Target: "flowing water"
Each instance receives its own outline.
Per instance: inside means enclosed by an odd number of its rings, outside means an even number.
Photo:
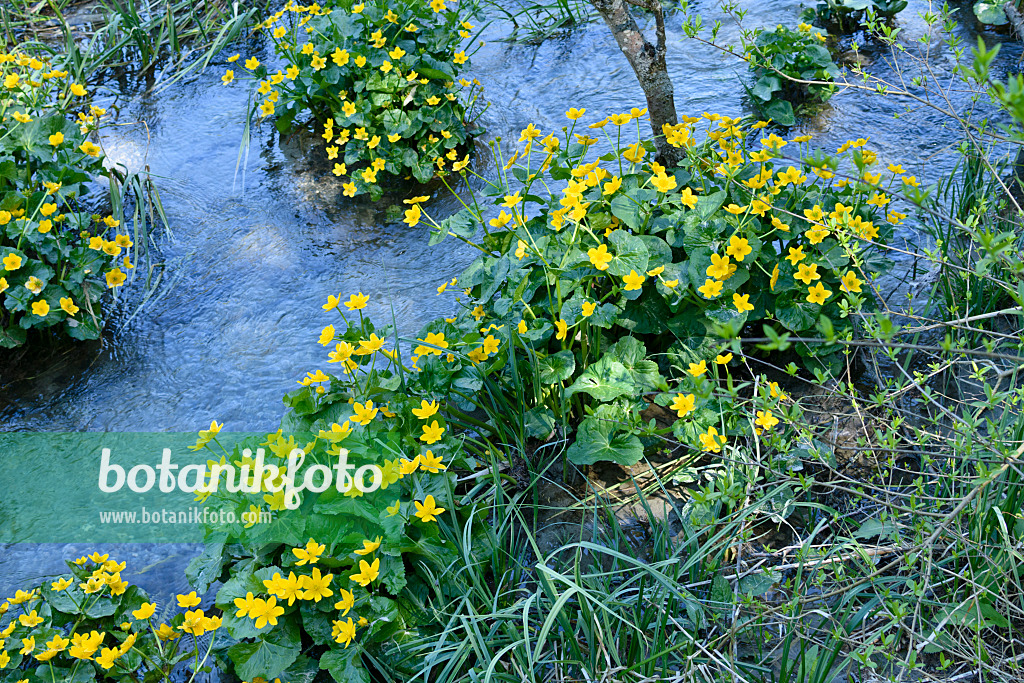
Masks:
[[[139,308],[139,296],[116,307],[101,346],[81,346],[44,367],[20,368],[25,378],[0,386],[0,431],[195,431],[215,419],[238,431],[274,431],[284,410],[280,397],[306,372],[322,366],[326,352],[316,341],[320,329],[333,320],[320,309],[329,294],[364,292],[371,298],[367,312],[380,322],[397,321],[401,334],[415,334],[426,321],[453,310],[454,300],[434,293],[439,283],[458,274],[473,254],[453,241],[428,248],[425,229],[383,220],[382,211],[338,200],[340,182],[304,161],[300,144],[282,144],[271,125],[255,128],[248,152],[238,161],[248,94],[241,85],[221,86],[219,68],[211,67],[205,74],[152,95],[126,88],[108,95],[119,106],[102,142],[110,159],[131,169],[150,168],[170,221],[170,234],[158,236],[162,278],[153,296]],[[532,46],[498,42],[509,27],[496,22],[486,30],[487,43],[473,57],[473,73],[485,86],[491,105],[482,118],[487,139],[502,138],[508,146],[531,121],[544,131],[562,129],[568,107],[587,108],[584,123],[643,104],[642,92],[607,28],[599,21]],[[942,116],[924,108],[904,115],[901,103],[856,91],[840,92],[819,115],[800,124],[824,149],[833,149],[850,137],[871,136],[870,146],[884,163],[897,163],[926,182],[934,182],[953,166],[957,133]],[[744,114],[744,63],[683,37],[678,16],[668,15],[669,63],[679,112]],[[118,548],[119,556],[149,571],[129,576],[159,595],[184,588],[181,569],[194,546]],[[80,554],[79,547],[9,547],[0,558],[0,590],[61,569],[60,558]],[[794,25],[800,6],[795,1],[746,2],[746,26]],[[918,0],[899,16],[906,43],[919,39],[925,27],[917,13],[929,7]],[[996,73],[1013,68],[1020,55],[1019,43],[1008,42],[999,56]],[[433,216],[454,212],[456,203],[442,198],[429,205]],[[696,2],[708,26],[719,16],[712,2]],[[935,61],[939,79],[948,78],[952,61],[941,54]],[[870,68],[884,77],[895,75],[881,54]],[[898,241],[912,244],[916,233],[909,226],[898,233]],[[726,21],[722,40],[737,43],[736,30]],[[966,45],[975,44],[974,28],[964,28]],[[961,112],[970,105],[965,95],[952,105]],[[969,2],[960,10],[972,26]],[[924,281],[904,288],[919,293]]]

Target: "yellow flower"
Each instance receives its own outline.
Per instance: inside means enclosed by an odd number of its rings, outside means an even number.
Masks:
[[[80,84],[74,83],[70,85],[70,90],[72,94],[78,97],[82,97],[86,96],[87,92],[86,88]]]
[[[178,628],[182,631],[197,637],[202,636],[205,632],[206,618],[203,610],[185,611],[184,622]]]
[[[422,400],[419,408],[413,408],[412,411],[415,416],[422,420],[428,419],[438,412],[438,406],[435,400],[428,403],[424,398]]]
[[[155,603],[142,603],[144,604],[132,612],[132,616],[137,620],[148,620],[155,612],[156,607]]]
[[[34,294],[39,294],[44,287],[44,282],[35,276],[31,276],[24,285],[28,290]]]
[[[31,307],[33,314],[42,317],[44,317],[48,315],[50,311],[49,303],[44,299],[32,303]]]
[[[698,363],[689,363],[688,371],[691,375],[695,377],[699,377],[706,373],[708,369],[707,366],[706,361],[702,360]]]
[[[98,157],[101,150],[100,147],[87,140],[79,146],[79,150],[85,154],[94,157]]]
[[[343,644],[346,649],[356,636],[356,626],[350,616],[347,621],[335,620],[332,623],[332,635],[336,643]]]
[[[446,508],[437,507],[433,496],[429,494],[421,504],[419,501],[413,501],[417,512],[413,513],[425,523],[435,521],[438,515],[446,511]]]
[[[359,560],[359,565],[360,571],[349,578],[350,580],[355,581],[362,587],[366,587],[379,576],[380,560],[378,557],[372,563],[368,563],[364,560]]]
[[[725,354],[721,354],[716,356],[715,362],[720,365],[726,365],[733,360],[733,353],[727,353]]]
[[[587,253],[590,261],[598,271],[602,271],[606,270],[613,257],[608,251],[607,245],[602,244],[595,248],[589,249]],[[8,270],[13,270],[13,268],[8,268]]]
[[[383,537],[377,536],[374,541],[364,540],[362,542],[363,547],[354,551],[355,554],[363,556],[373,553],[381,544]]]
[[[64,136],[62,132],[56,132],[48,137],[49,144],[54,147],[58,146],[64,142]]]
[[[860,293],[861,289],[862,281],[859,279],[854,271],[851,270],[841,277],[841,287],[842,291]]]
[[[821,282],[809,287],[809,292],[806,298],[808,302],[821,305],[832,293],[831,291],[825,289]]]
[[[741,262],[744,260],[745,256],[751,253],[752,249],[749,245],[748,240],[744,238],[740,238],[735,235],[733,235],[730,239],[729,245],[726,250],[726,253],[736,259],[736,261]]]
[[[304,575],[300,577],[299,584],[302,592],[300,597],[304,600],[311,600],[315,603],[326,597],[333,595],[333,591],[329,587],[333,578],[332,574],[321,575],[320,568],[314,568],[310,576]]]
[[[756,415],[755,424],[763,430],[769,430],[779,424],[779,418],[774,417],[771,410],[764,411],[756,411]],[[759,429],[757,433],[761,433]]]
[[[714,452],[721,452],[721,447],[725,442],[725,435],[719,435],[716,428],[711,425],[706,432],[698,435],[703,451]]]
[[[730,260],[728,256],[723,257],[713,253],[711,257],[712,264],[706,268],[706,274],[718,280],[727,280],[730,274]]]
[[[824,214],[820,206],[816,204],[812,209],[804,209],[803,214],[807,220],[814,223],[818,223],[823,220]]]
[[[31,628],[34,627],[43,622],[43,618],[38,615],[36,610],[32,610],[29,614],[23,614],[18,617],[18,622],[23,626]]]
[[[349,300],[343,304],[351,311],[361,310],[365,308],[369,300],[369,297],[364,295],[360,292],[350,296]]]
[[[663,173],[662,173],[652,177],[651,181],[658,191],[662,193],[666,193],[677,187],[677,184],[675,176],[669,176]]]
[[[770,281],[770,289],[774,292],[775,287],[777,283],[780,272],[779,265],[780,264],[776,263],[771,274]]]
[[[194,590],[188,594],[180,594],[176,596],[176,599],[179,607],[187,609],[199,605],[201,601]]]
[[[180,637],[181,634],[167,624],[161,624],[159,628],[157,629],[156,634],[159,639],[165,641],[174,640]]]
[[[590,302],[584,301],[582,305],[582,316],[585,318],[592,316],[596,308],[597,304],[596,302]]]
[[[702,287],[698,288],[698,292],[705,298],[709,299],[713,299],[720,296],[723,287],[723,283],[717,280],[707,279],[705,283]]]
[[[379,409],[374,407],[372,400],[367,400],[365,405],[358,402],[353,403],[354,416],[351,419],[352,421],[366,427],[374,418],[377,414]]]
[[[673,410],[677,412],[678,417],[682,418],[691,412],[695,410],[695,398],[694,394],[684,395],[680,393],[676,395],[670,407]]]
[[[644,276],[637,274],[635,270],[631,270],[629,274],[624,277],[623,281],[625,285],[625,291],[637,291],[642,289],[642,286],[645,280]]]
[[[427,450],[425,454],[417,457],[420,469],[430,473],[435,474],[442,470],[446,470],[446,466],[443,463],[443,456],[435,456],[431,450]]]
[[[441,427],[435,419],[430,425],[423,425],[423,433],[418,439],[429,445],[439,441],[444,433],[445,429],[442,425]]]
[[[22,258],[18,254],[10,253],[2,261],[4,267],[6,271],[11,272],[18,270],[21,266],[23,262]]]
[[[310,538],[304,548],[293,548],[292,552],[298,560],[296,563],[297,566],[302,566],[308,564],[316,564],[322,554],[325,550],[325,544],[317,544],[313,538]]]
[[[789,249],[789,254],[785,258],[790,261],[791,265],[796,266],[797,263],[804,259],[806,255],[803,252],[802,245],[795,248],[791,247]]]
[[[251,57],[246,60],[244,64],[246,69],[250,70],[250,71],[254,70],[259,67],[260,61],[255,57]]]
[[[339,589],[341,600],[335,603],[334,608],[342,612],[342,616],[346,616],[354,605],[355,601],[354,594],[346,589]]]
[[[277,605],[276,597],[269,597],[266,601],[258,598],[255,601],[255,613],[250,612],[250,616],[255,622],[255,628],[260,629],[268,625],[273,626],[277,626],[277,618],[284,614],[284,607]]]
[[[749,303],[749,294],[741,295],[735,292],[732,297],[734,305],[739,312],[742,313],[746,311],[750,311],[754,309],[753,305]]]
[[[618,191],[621,187],[622,181],[618,176],[613,176],[611,180],[603,184],[602,194],[606,196],[611,195]]]
[[[468,59],[463,50],[454,54],[453,62],[458,65],[464,64]]]
[[[794,277],[808,285],[814,281],[820,279],[820,275],[817,271],[817,264],[812,263],[811,265],[801,263],[798,268],[798,270]]]

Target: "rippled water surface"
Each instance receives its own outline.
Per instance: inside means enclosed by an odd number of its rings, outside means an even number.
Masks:
[[[320,308],[328,294],[364,292],[372,298],[368,312],[382,323],[394,316],[403,334],[414,334],[424,322],[452,310],[453,299],[434,295],[437,284],[456,275],[473,257],[451,240],[429,249],[424,228],[384,222],[381,210],[338,202],[339,183],[329,172],[309,170],[300,145],[282,144],[270,125],[258,128],[237,172],[247,94],[242,86],[223,87],[218,79],[223,69],[211,67],[208,73],[155,94],[118,93],[117,122],[126,125],[107,127],[103,144],[111,159],[132,169],[151,168],[170,222],[170,233],[158,239],[164,275],[153,297],[139,310],[137,300],[118,307],[100,347],[80,347],[46,367],[21,369],[26,378],[0,387],[0,431],[190,431],[217,419],[229,430],[274,430],[283,412],[281,397],[305,372],[322,365],[326,354],[315,338],[330,318]],[[528,122],[546,130],[562,128],[568,107],[586,107],[589,121],[643,104],[642,92],[604,24],[597,22],[532,47],[496,42],[506,27],[492,24],[486,45],[473,57],[473,75],[484,83],[491,106],[481,120],[489,139],[515,140]],[[942,116],[923,109],[894,119],[902,104],[858,92],[842,92],[820,115],[801,124],[824,148],[834,148],[849,137],[868,136],[881,161],[899,163],[925,181],[936,181],[956,160],[950,147],[957,138]],[[669,14],[669,63],[679,111],[696,115],[706,110],[735,115],[743,113],[743,62],[683,38],[679,18]],[[792,1],[746,2],[746,26],[795,23],[800,4]],[[14,568],[18,579],[53,571],[63,547],[41,553],[5,553],[0,567]],[[928,5],[918,0],[900,16],[906,42],[917,40],[925,27],[917,14]],[[1021,53],[1017,43],[1006,44],[997,65],[1004,70],[1013,66]],[[708,26],[719,16],[712,2],[695,2]],[[434,215],[455,211],[456,203],[443,199],[431,205]],[[892,67],[877,55],[872,70],[892,76]],[[936,61],[940,80],[952,64],[942,55]],[[907,227],[897,237],[912,242],[915,233]],[[171,590],[164,579],[149,579],[161,590]],[[727,23],[722,35],[726,41],[737,32]],[[974,44],[972,29],[963,29],[968,45]]]

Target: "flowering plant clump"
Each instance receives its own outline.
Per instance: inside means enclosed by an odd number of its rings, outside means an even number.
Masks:
[[[120,222],[109,215],[104,218],[82,211],[78,199],[93,176],[106,175],[101,148],[88,139],[105,110],[92,106],[79,112],[77,124],[66,117],[88,94],[83,86],[68,79],[68,73],[52,67],[48,59],[16,53],[0,55],[0,347],[14,347],[26,343],[30,329],[58,331],[76,339],[96,339],[102,328],[100,300],[106,289],[122,286],[133,263],[122,253],[133,245],[127,234],[115,234]]]
[[[278,129],[287,132],[311,117],[327,144],[326,154],[334,175],[348,179],[343,188],[346,196],[368,193],[376,199],[382,192],[381,184],[388,178],[413,179],[425,184],[437,171],[451,165],[457,169],[468,164],[467,112],[476,102],[479,84],[459,77],[461,70],[469,67],[469,57],[459,44],[468,40],[473,26],[442,0],[376,1],[302,6],[289,2],[262,24],[288,68],[273,73],[254,57],[241,62],[258,83],[260,117],[275,115]],[[234,79],[233,68],[224,75],[226,83]]]
[[[430,582],[423,567],[442,572],[456,559],[437,528],[453,515],[465,515],[455,500],[455,471],[475,469],[488,446],[465,432],[469,418],[452,399],[460,390],[471,395],[481,382],[476,359],[497,358],[503,343],[494,334],[470,333],[456,337],[454,325],[441,321],[427,327],[409,358],[362,314],[369,297],[355,293],[346,300],[332,295],[323,309],[341,316],[340,324],[326,325],[318,341],[329,349],[324,368],[308,373],[284,400],[291,409],[280,430],[261,443],[243,444],[221,458],[221,464],[253,465],[259,447],[266,449],[268,462],[284,465],[289,458],[302,460],[303,468],[292,475],[272,472],[262,476],[255,493],[206,492],[198,494],[210,504],[235,511],[238,523],[210,527],[207,551],[191,570],[202,590],[218,577],[225,581],[217,596],[229,634],[242,641],[227,652],[238,676],[248,681],[257,676],[270,680],[303,663],[299,655],[313,645],[322,669],[327,669],[339,683],[369,679],[361,656],[419,626],[418,599],[406,588]],[[354,480],[335,479],[325,491],[321,474],[307,475],[313,468],[337,468],[341,462],[354,467]],[[198,447],[213,447],[220,424],[200,433]],[[273,515],[270,523],[255,523],[261,509]],[[366,468],[369,464],[379,469],[379,480]]]
[[[820,81],[831,81],[839,76],[839,69],[824,44],[826,36],[802,22],[795,31],[780,25],[773,31],[759,29],[753,32],[753,40],[747,44],[744,56],[756,81],[748,90],[755,107],[761,115],[781,125],[794,125],[797,109],[827,102],[835,91],[835,85],[820,85]],[[801,81],[819,81],[819,83],[801,83]]]
[[[523,145],[504,165],[501,182],[489,185],[497,215],[485,214],[476,201],[443,222],[429,219],[417,203],[406,212],[406,223],[431,222],[434,242],[454,235],[484,251],[458,279],[474,301],[463,314],[510,335],[519,374],[537,385],[523,392],[536,424],[579,426],[568,457],[580,463],[604,459],[633,464],[644,454],[638,435],[650,435],[639,415],[648,397],[678,413],[674,430],[678,439],[716,452],[724,440],[722,416],[728,408],[712,399],[713,376],[732,359],[721,339],[738,337],[754,321],[765,321],[772,334],[825,331],[826,336],[845,338],[855,334],[854,318],[875,303],[870,282],[890,265],[872,246],[884,243],[904,215],[884,208],[890,203],[889,186],[917,182],[895,166],[875,171],[878,161],[864,139],[847,142],[835,154],[811,153],[808,135],[787,141],[772,133],[749,149],[745,139],[765,123],[750,124],[714,114],[688,118],[663,133],[687,155],[678,168],[668,169],[652,159],[649,142],[621,145],[625,126],[646,114],[638,109],[590,124],[587,134],[575,132],[576,121],[585,113],[574,109],[566,113],[574,125],[561,137],[529,127],[520,135]],[[593,129],[603,131],[616,152],[592,159]],[[827,359],[805,358],[812,367]],[[706,123],[701,142],[696,124]],[[479,245],[470,239],[482,229]],[[669,393],[669,380],[679,387]]]
[[[8,681],[89,681],[102,679],[159,681],[182,680],[179,675],[191,669],[190,681],[202,670],[216,638],[201,647],[198,638],[221,628],[221,616],[207,616],[198,606],[201,599],[194,593],[176,596],[177,606],[186,610],[166,622],[156,618],[157,606],[144,591],[120,578],[126,564],[95,552],[67,563],[69,572],[46,581],[28,591],[20,590],[0,605],[0,615],[7,615],[7,622],[0,630],[0,671]]]

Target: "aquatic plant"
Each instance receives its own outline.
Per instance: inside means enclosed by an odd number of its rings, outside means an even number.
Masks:
[[[0,632],[0,670],[5,680],[38,683],[44,681],[89,681],[113,678],[120,681],[157,681],[186,680],[190,683],[205,669],[222,623],[220,616],[206,614],[199,606],[201,599],[193,592],[176,596],[177,607],[187,610],[165,621],[157,616],[159,606],[141,589],[120,577],[127,564],[109,558],[108,554],[93,553],[67,562],[68,571],[15,594],[0,606],[0,615],[9,615],[8,623]],[[170,611],[165,606],[159,610],[166,615]]]
[[[458,76],[470,63],[470,54],[458,45],[469,40],[474,25],[443,0],[395,2],[378,1],[301,6],[290,2],[261,24],[288,68],[272,73],[254,57],[238,61],[257,83],[259,118],[275,115],[275,126],[285,132],[314,121],[327,145],[326,154],[335,176],[347,178],[343,194],[350,197],[365,193],[379,199],[386,179],[430,181],[438,170],[463,167],[469,163],[468,128],[481,86]],[[235,79],[235,68],[229,68],[222,79],[228,84]]]
[[[82,198],[91,180],[112,174],[105,169],[102,148],[90,139],[106,111],[86,104],[88,89],[70,79],[67,71],[56,68],[49,59],[18,52],[0,56],[0,243],[0,347],[16,347],[27,342],[30,330],[66,335],[75,339],[96,339],[103,327],[101,300],[106,290],[122,287],[134,265],[131,261],[132,240],[114,216],[101,217],[86,210]],[[69,114],[77,110],[77,121],[69,120]]]
[[[835,79],[840,72],[824,44],[825,34],[814,31],[808,24],[800,24],[796,31],[780,25],[773,30],[754,30],[744,52],[755,81],[748,90],[757,112],[781,125],[790,126],[795,123],[797,111],[829,101],[835,88],[825,82]]]

